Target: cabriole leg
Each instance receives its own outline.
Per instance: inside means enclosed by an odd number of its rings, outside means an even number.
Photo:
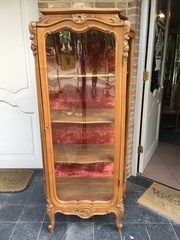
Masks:
[[[53,205],[48,201],[47,200],[48,204],[46,205],[47,209],[46,211],[48,216],[50,220],[50,224],[48,226],[49,231],[52,233],[53,233],[55,224],[55,213]]]

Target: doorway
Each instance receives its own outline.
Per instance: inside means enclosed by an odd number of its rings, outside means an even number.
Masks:
[[[166,51],[165,63],[164,64],[163,85],[162,102],[160,118],[159,139],[158,147],[155,151],[146,167],[142,173],[137,173],[142,176],[180,190],[180,123],[180,25],[179,14],[178,10],[180,7],[180,1],[176,0],[172,0],[170,6],[170,17],[168,33],[167,42],[165,47]]]

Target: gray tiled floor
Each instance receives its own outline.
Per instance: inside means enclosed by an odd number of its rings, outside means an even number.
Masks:
[[[180,145],[175,145],[164,142],[159,142],[159,145],[152,157],[150,161],[144,171],[144,172],[140,175],[145,177],[161,183],[174,188],[180,190]]]
[[[43,190],[43,180],[41,171],[37,171],[35,176],[31,184],[27,190],[19,193],[8,193],[6,194],[0,193],[0,240],[79,240],[133,240],[176,240],[180,239],[180,224],[173,222],[168,219],[157,214],[137,204],[137,198],[141,196],[146,189],[146,188],[138,185],[129,181],[127,187],[125,203],[125,213],[123,217],[123,229],[121,233],[117,231],[115,223],[115,218],[114,214],[110,214],[103,216],[95,216],[86,220],[81,219],[75,216],[67,216],[60,214],[56,214],[56,222],[54,234],[48,232],[47,228],[49,221],[45,212],[45,207],[46,203]]]

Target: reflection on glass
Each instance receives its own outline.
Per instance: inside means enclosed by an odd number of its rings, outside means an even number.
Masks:
[[[60,200],[101,200],[108,201],[112,199],[113,193],[114,141],[114,127],[115,83],[115,40],[114,36],[95,29],[92,29],[84,33],[76,33],[67,29],[61,31],[47,36],[46,41],[46,48],[49,94],[51,112],[52,130],[52,135],[54,150],[54,162],[56,179],[57,193]],[[64,182],[69,191],[64,189]]]
[[[154,55],[153,64],[152,75],[151,88],[151,92],[152,92],[160,86],[162,65],[163,54],[164,42],[164,36],[165,38],[164,30],[164,26],[157,21],[155,35],[155,42]]]
[[[155,38],[154,47],[153,66],[152,70],[151,89],[152,94],[154,90],[157,89],[158,89],[162,82],[162,67],[164,46],[165,34],[165,28],[166,16],[167,6],[167,2],[162,0],[160,0],[158,1],[157,12],[158,14],[156,19],[155,30]]]
[[[163,94],[162,105],[164,109],[171,108],[169,109],[175,110],[179,108],[180,90],[180,80],[179,76],[180,66],[180,35],[178,34],[169,34],[168,39],[167,50],[165,66],[164,79],[164,87]]]

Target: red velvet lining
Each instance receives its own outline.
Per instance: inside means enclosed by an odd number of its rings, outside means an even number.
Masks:
[[[85,99],[82,99],[82,93],[80,92],[76,92],[76,90],[72,91],[74,92],[67,93],[65,89],[64,92],[50,96],[50,108],[53,109],[81,109],[84,107],[88,109],[96,108],[114,108],[114,96],[107,95],[103,93],[103,89],[98,87],[96,87],[96,95],[94,98],[92,95],[92,87],[90,86],[86,86],[86,88]]]
[[[114,124],[89,124],[85,125],[71,124],[62,124],[53,123],[52,126],[53,144],[114,144]],[[86,85],[86,98],[84,99],[81,98],[81,94],[75,91],[70,92],[66,92],[66,90],[62,93],[50,96],[50,105],[51,109],[74,109],[91,108],[89,109],[98,108],[114,108],[114,96],[107,96],[104,94],[102,94],[102,88],[96,88],[97,97],[92,97],[91,87]],[[55,163],[55,173],[56,177],[111,177],[113,174],[113,170],[114,164],[112,163],[102,162],[100,163],[83,164],[69,163]]]
[[[52,128],[53,142],[55,144],[77,144],[75,143],[84,144],[82,143],[91,144],[113,144],[114,142],[114,125],[112,124],[90,124],[83,127],[82,125],[66,124],[58,124],[54,123],[56,124],[52,124]]]
[[[72,163],[74,164],[68,163],[60,163],[62,164],[56,163],[55,166],[55,173],[56,177],[97,177],[111,177],[113,174],[113,165],[115,164],[111,163],[103,162],[104,163],[100,163],[82,164],[78,164]]]

